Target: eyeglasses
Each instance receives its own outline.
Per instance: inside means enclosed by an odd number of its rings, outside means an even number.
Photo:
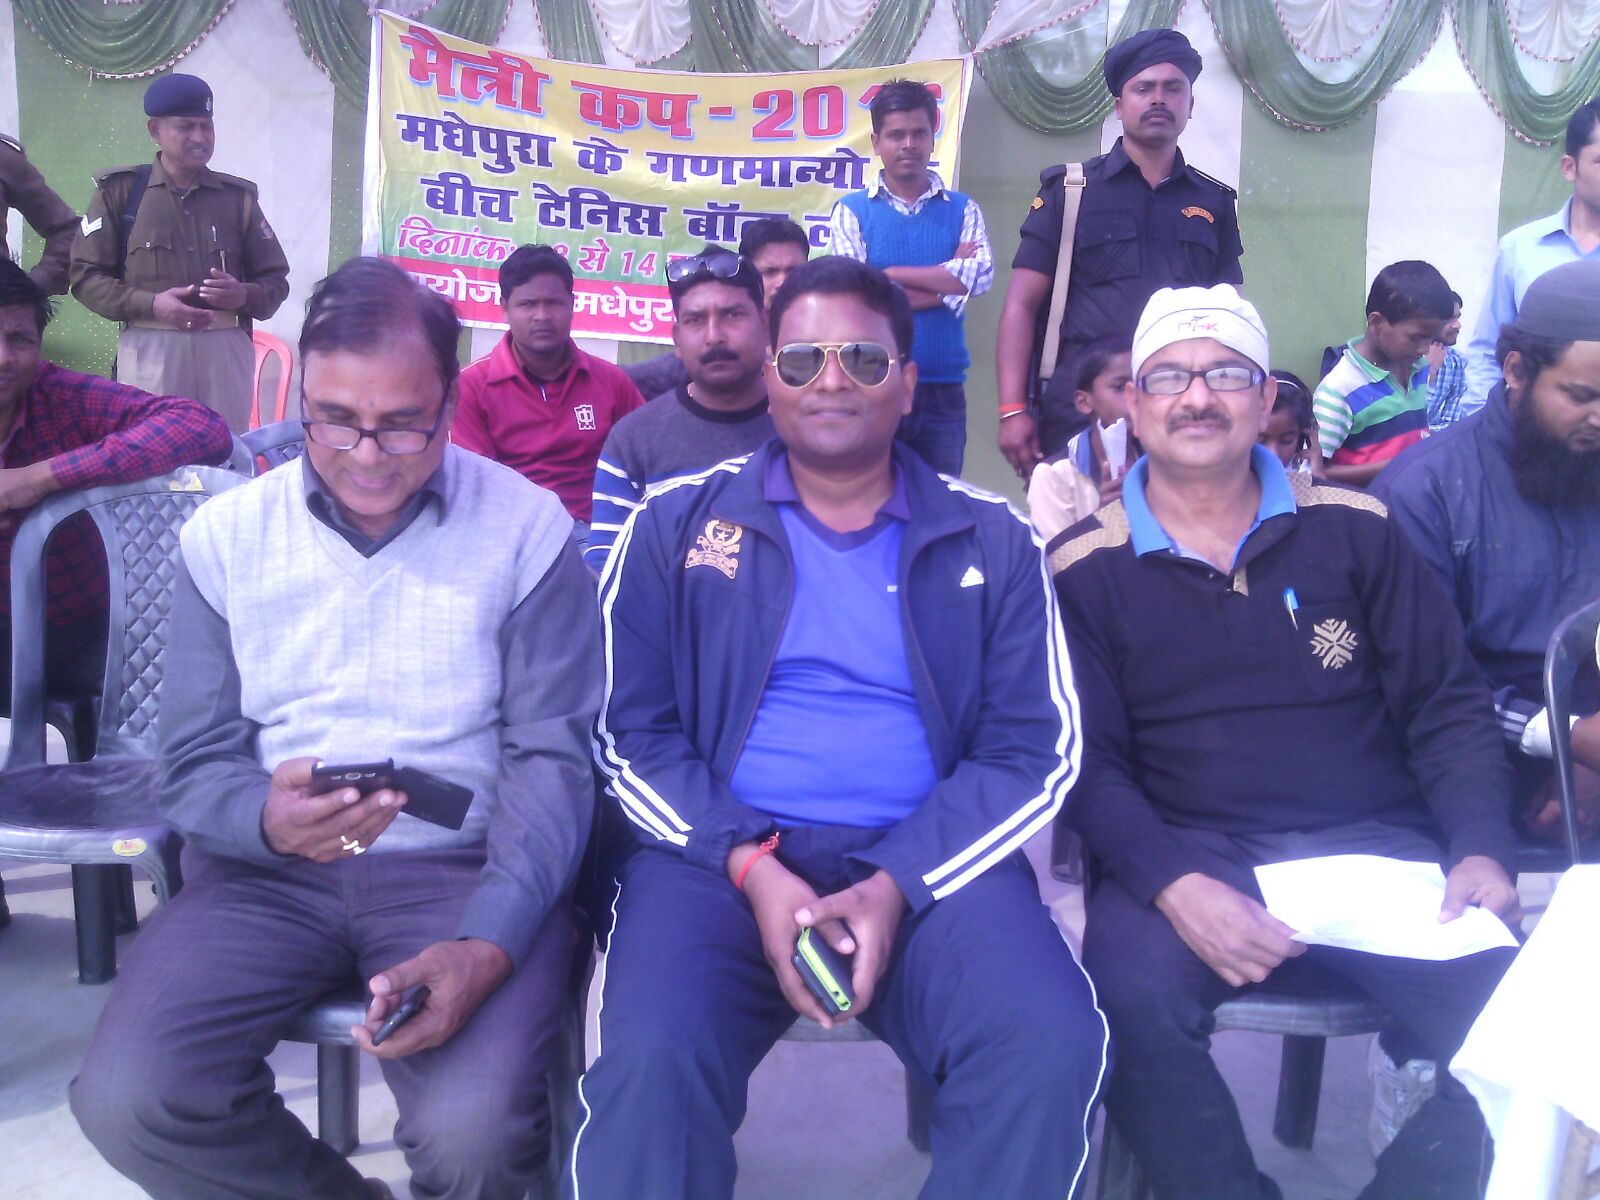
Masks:
[[[1264,373],[1249,367],[1234,365],[1226,365],[1199,371],[1176,368],[1160,368],[1141,377],[1138,381],[1139,389],[1150,395],[1175,396],[1187,391],[1195,378],[1203,378],[1212,392],[1229,392],[1242,391],[1263,381]]]
[[[862,386],[873,387],[884,383],[896,358],[886,346],[873,342],[824,343],[801,343],[789,343],[778,350],[772,360],[777,376],[787,387],[800,388],[813,383],[825,369],[828,355],[835,355],[841,368],[853,381]]]
[[[383,453],[397,456],[414,455],[425,450],[442,426],[446,405],[442,399],[433,427],[426,429],[368,429],[325,421],[302,420],[301,424],[309,440],[323,447],[340,451],[351,451],[357,448],[363,439],[371,437]]]
[[[746,267],[745,259],[727,250],[703,251],[704,252],[690,257],[670,261],[665,268],[666,279],[669,284],[679,284],[701,277],[720,279],[732,279]]]

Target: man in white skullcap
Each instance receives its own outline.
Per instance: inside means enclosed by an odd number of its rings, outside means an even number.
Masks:
[[[1255,866],[1355,852],[1440,865],[1446,879],[1441,908],[1425,900],[1413,916],[1434,930],[1474,905],[1517,923],[1509,772],[1497,738],[1492,700],[1443,588],[1380,503],[1363,493],[1289,475],[1258,441],[1274,402],[1266,330],[1255,308],[1228,285],[1158,290],[1145,307],[1133,341],[1130,422],[1146,454],[1130,469],[1121,497],[1057,538],[1049,549],[1085,719],[1086,742],[1073,820],[1098,868],[1088,904],[1084,956],[1112,1029],[1115,1064],[1106,1107],[1162,1199],[1262,1200],[1282,1193],[1254,1164],[1234,1103],[1208,1052],[1213,1009],[1247,985],[1326,987],[1339,981],[1373,997],[1442,1064],[1449,1061],[1511,958],[1509,947],[1428,961],[1305,941],[1264,905]],[[1441,1071],[1438,1088],[1384,1153],[1362,1200],[1470,1200],[1483,1170],[1484,1124],[1468,1092]]]

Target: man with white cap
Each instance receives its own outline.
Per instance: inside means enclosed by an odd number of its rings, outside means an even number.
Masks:
[[[1447,877],[1441,922],[1475,904],[1517,921],[1508,769],[1497,742],[1491,699],[1443,589],[1377,500],[1286,473],[1257,440],[1274,403],[1266,331],[1256,310],[1230,286],[1158,290],[1145,308],[1133,342],[1130,420],[1146,454],[1130,471],[1121,498],[1058,537],[1049,550],[1087,726],[1075,821],[1097,866],[1097,884],[1088,901],[1085,958],[1112,1028],[1115,1066],[1106,1105],[1162,1199],[1251,1200],[1282,1195],[1254,1163],[1234,1103],[1208,1052],[1213,1010],[1239,988],[1268,979],[1281,988],[1334,975],[1368,994],[1447,1063],[1510,960],[1509,948],[1434,962],[1303,943],[1261,903],[1255,865],[1346,852],[1440,863]],[[1362,1200],[1475,1197],[1484,1155],[1483,1123],[1469,1094],[1448,1076],[1384,1154]]]

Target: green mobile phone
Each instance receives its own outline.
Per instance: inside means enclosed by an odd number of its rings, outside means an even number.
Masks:
[[[800,932],[792,960],[800,975],[826,1011],[835,1016],[848,1012],[853,1005],[853,988],[851,982],[851,966],[849,958],[836,951],[809,927]]]

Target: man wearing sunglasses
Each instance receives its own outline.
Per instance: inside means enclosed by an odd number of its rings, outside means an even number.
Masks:
[[[602,570],[625,521],[650,487],[757,449],[772,436],[763,369],[767,352],[762,278],[753,262],[709,243],[699,254],[670,262],[665,272],[674,313],[673,340],[689,380],[620,420],[606,439],[594,476],[593,520],[584,559],[596,573]]]
[[[1060,1200],[1082,1181],[1089,1118],[1105,1062],[1105,1028],[1084,975],[1044,909],[1020,846],[1052,820],[1077,772],[1078,716],[1052,593],[1028,525],[999,498],[937,475],[894,437],[915,388],[910,305],[885,274],[850,259],[828,256],[797,269],[773,300],[768,381],[778,438],[744,461],[730,461],[652,492],[624,529],[601,590],[611,683],[596,731],[618,810],[636,826],[634,850],[619,863],[600,1019],[601,1056],[581,1085],[585,1109],[570,1178],[577,1198],[727,1200],[734,1188],[733,1134],[743,1116],[748,1075],[798,1014],[826,1025],[859,1017],[936,1091],[932,1127],[960,1134],[937,1138],[924,1198]],[[845,957],[854,1001],[836,1016],[814,999],[791,960],[806,926]]]
[[[576,938],[567,897],[594,808],[589,737],[602,683],[594,594],[559,499],[501,465],[447,443],[456,394],[458,322],[450,304],[379,259],[354,259],[317,286],[301,337],[307,453],[201,510],[184,526],[162,697],[163,817],[186,837],[184,890],[136,941],[70,1096],[79,1124],[110,1162],[154,1197],[385,1197],[391,1192],[310,1133],[281,1104],[264,1060],[298,1012],[328,994],[365,985],[372,1003],[352,1036],[379,1060],[400,1112],[396,1131],[417,1197],[522,1198],[550,1148],[545,1084]],[[424,820],[426,795],[382,783],[368,792],[314,778],[313,768],[385,761],[472,789],[460,824]],[[372,1037],[403,1000],[426,992],[421,1009],[379,1045]]]
[[[1160,1197],[1278,1200],[1279,1188],[1256,1168],[1229,1091],[1208,1055],[1212,1010],[1241,987],[1269,979],[1284,989],[1333,977],[1372,996],[1441,1063],[1448,1062],[1512,957],[1508,947],[1434,962],[1303,943],[1263,906],[1253,866],[1353,852],[1438,864],[1447,872],[1442,906],[1413,916],[1447,922],[1476,904],[1517,926],[1509,771],[1499,747],[1490,695],[1443,589],[1381,504],[1362,493],[1292,474],[1257,439],[1274,404],[1266,331],[1254,307],[1226,285],[1156,291],[1134,334],[1130,420],[1146,454],[1130,471],[1120,499],[1056,538],[1050,549],[1078,686],[1090,721],[1072,816],[1099,870],[1087,907],[1084,954],[1111,1025],[1116,1054],[1106,1105]],[[1476,1104],[1461,1084],[1441,1071],[1439,1087],[1384,1152],[1364,1200],[1468,1200],[1479,1195],[1485,1132]]]

